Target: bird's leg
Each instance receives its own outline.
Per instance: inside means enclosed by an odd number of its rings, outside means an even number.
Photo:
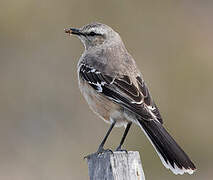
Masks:
[[[121,148],[127,135],[130,128],[132,124],[132,122],[129,122],[127,125],[121,140],[119,145],[116,149],[116,151],[125,151],[128,152],[126,150],[122,150]]]
[[[97,153],[101,153],[105,151],[112,151],[108,149],[109,150],[106,150],[103,148],[106,141],[109,135],[113,128],[116,123],[116,121],[113,121],[111,125],[104,138],[99,146]]]

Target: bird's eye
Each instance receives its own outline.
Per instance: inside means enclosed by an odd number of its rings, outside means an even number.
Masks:
[[[92,31],[87,35],[94,36],[96,35],[96,33]]]

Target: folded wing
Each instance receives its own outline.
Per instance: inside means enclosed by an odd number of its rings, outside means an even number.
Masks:
[[[144,120],[148,121],[153,120],[155,120],[161,123],[163,123],[163,122],[158,109],[151,97],[149,93],[149,91],[147,87],[140,76],[135,77],[136,79],[137,84],[134,84],[131,80],[127,75],[120,75],[112,76],[108,74],[105,74],[94,68],[85,64],[81,64],[79,68],[79,74],[81,78],[85,81],[99,93],[101,93],[107,97],[107,98],[112,100],[117,103],[121,104],[124,107],[135,113],[139,116]]]

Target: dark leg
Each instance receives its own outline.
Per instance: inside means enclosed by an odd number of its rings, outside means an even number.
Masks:
[[[116,121],[114,121],[111,125],[108,131],[107,132],[107,133],[99,146],[97,153],[100,153],[104,151],[104,148],[103,148],[106,141],[109,135],[113,128],[116,123]]]
[[[132,122],[131,122],[129,123],[128,123],[123,135],[119,145],[116,149],[116,151],[122,151],[122,149],[121,148],[123,144],[129,130],[132,124]],[[124,149],[124,151],[125,151],[125,150]]]

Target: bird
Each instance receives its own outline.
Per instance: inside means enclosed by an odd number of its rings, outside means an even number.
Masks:
[[[105,150],[104,145],[108,137],[114,126],[120,127],[124,126],[125,130],[118,147],[117,146],[116,151],[123,151],[122,146],[132,123],[138,125],[152,144],[164,166],[175,174],[182,174],[186,173],[191,174],[195,173],[196,168],[194,164],[188,156],[176,142],[163,126],[163,120],[159,110],[153,99],[140,71],[137,66],[135,61],[126,48],[119,34],[107,25],[98,22],[94,22],[79,28],[67,28],[63,30],[70,35],[76,35],[84,45],[85,49],[79,60],[77,67],[79,86],[80,90],[93,112],[106,122],[110,124],[110,127],[98,148],[97,153],[103,153]]]

